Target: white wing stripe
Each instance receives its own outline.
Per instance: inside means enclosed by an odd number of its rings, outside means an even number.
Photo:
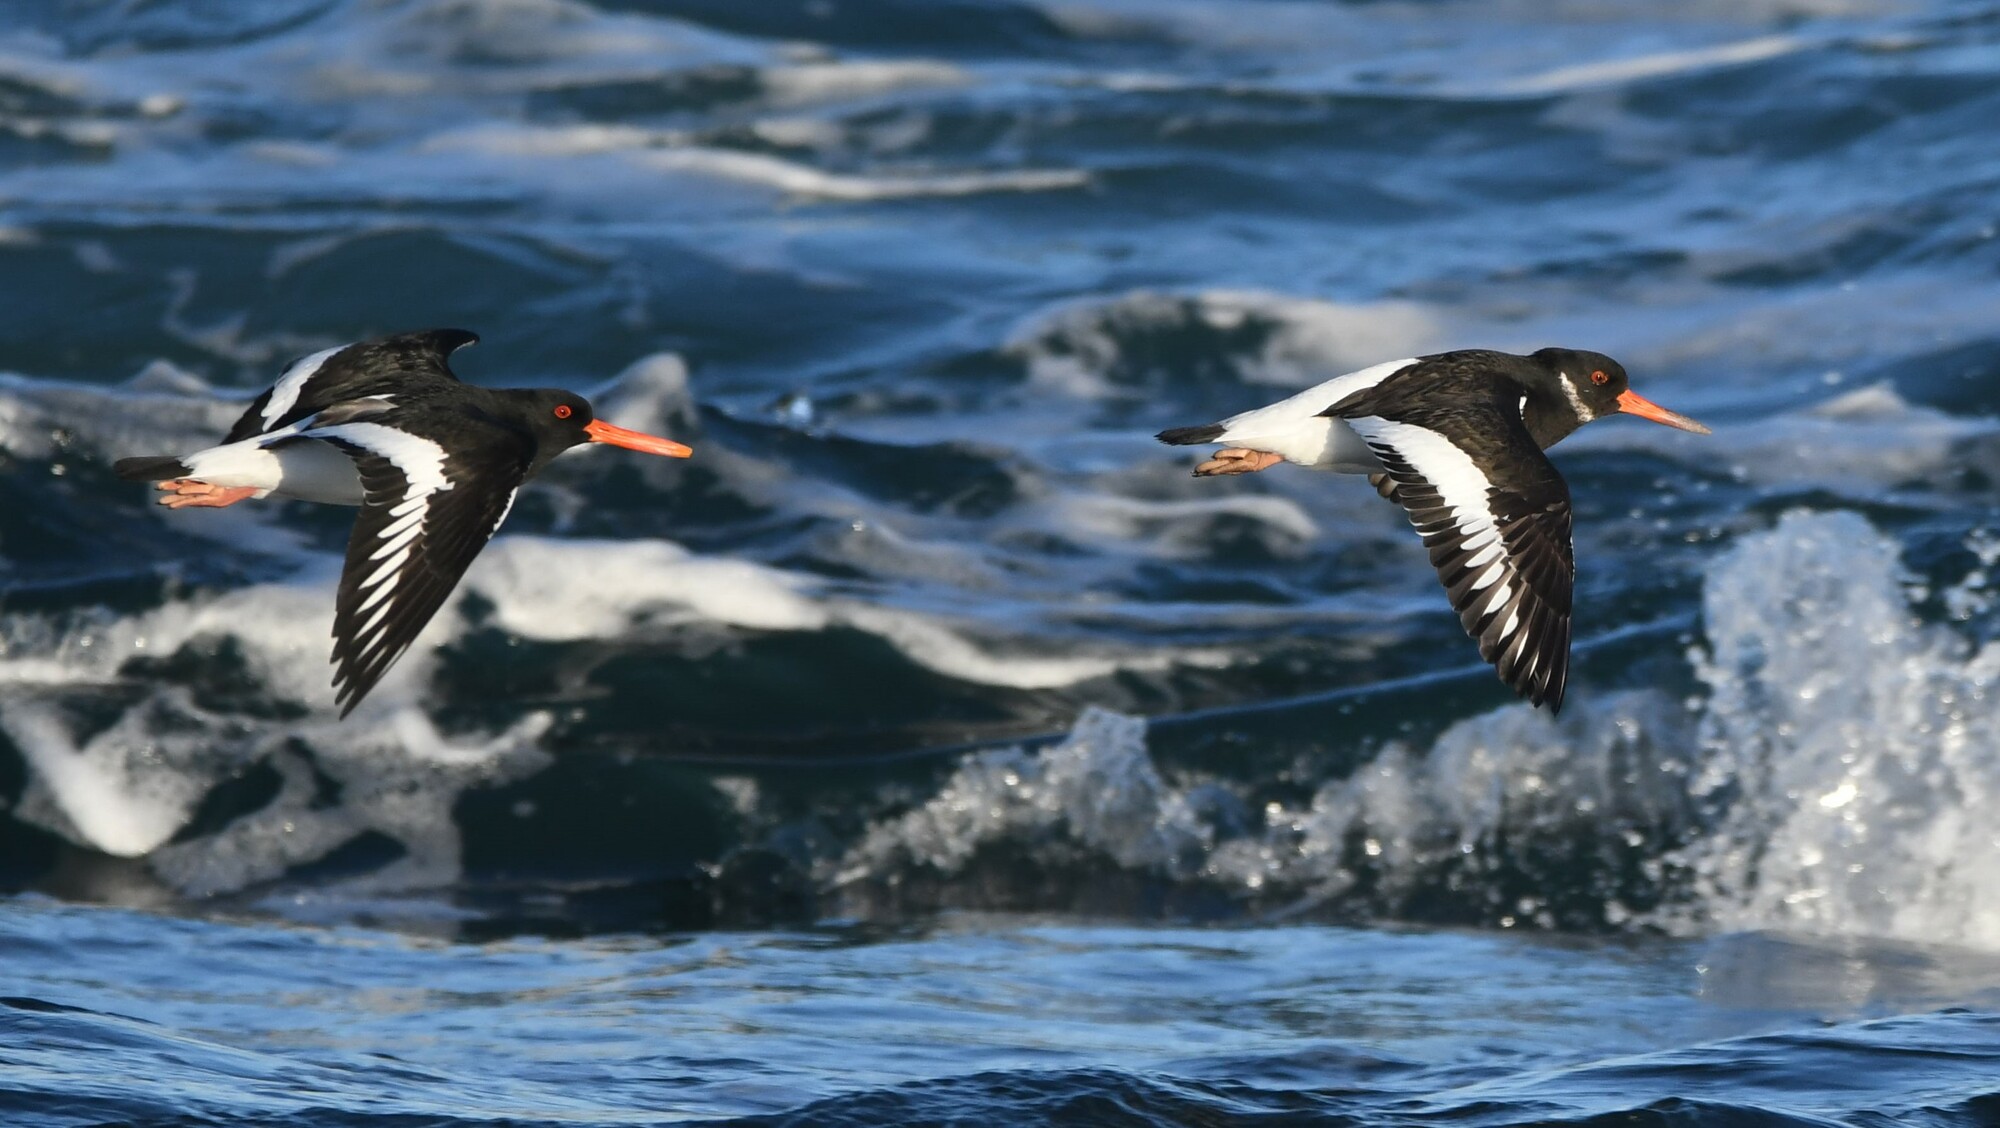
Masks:
[[[396,540],[383,545],[369,557],[369,561],[378,561],[393,557],[392,562],[384,567],[394,567],[408,558],[419,530],[413,529]]]
[[[287,368],[270,390],[270,398],[260,415],[263,426],[269,428],[295,405],[306,386],[328,359],[349,346],[344,345],[321,351],[299,359]]]
[[[1568,658],[1570,593],[1567,498],[1560,498],[1536,515],[1541,521],[1509,527],[1526,530],[1526,541],[1511,543],[1496,508],[1496,487],[1472,457],[1437,430],[1376,416],[1348,420],[1402,488],[1394,498],[1408,507],[1414,503],[1424,516],[1410,515],[1432,553],[1464,625],[1507,684],[1537,703],[1561,704]],[[1540,591],[1520,571],[1516,552],[1556,552],[1558,565],[1566,570],[1553,576],[1549,592]]]
[[[494,535],[507,518],[518,495],[518,486],[514,490],[510,491],[497,519],[488,534],[489,538]]]
[[[1441,434],[1422,427],[1369,416],[1349,420],[1351,426],[1372,444],[1383,446],[1409,464],[1435,488],[1446,505],[1453,509],[1462,535],[1470,536],[1497,531],[1497,524],[1488,500],[1490,483],[1471,458]]]
[[[410,547],[406,545],[395,555],[386,561],[361,583],[362,587],[372,587],[398,571],[410,557]]]
[[[1503,548],[1496,540],[1488,544],[1474,556],[1465,562],[1465,566],[1468,570],[1484,566],[1502,554]]]
[[[363,626],[357,630],[355,639],[358,659],[365,657],[365,652],[372,648],[374,640],[370,637],[382,623],[392,605],[385,602]]]
[[[391,516],[401,516],[423,503],[427,494],[453,488],[453,484],[444,473],[448,455],[440,444],[412,433],[379,423],[355,422],[316,428],[309,433],[314,437],[339,439],[362,448],[387,460],[403,473],[408,485],[403,501],[391,512]]]
[[[370,614],[352,635],[351,669],[365,668],[379,657],[389,614],[396,602],[391,596],[399,588],[402,569],[413,559],[419,537],[423,534],[432,495],[455,487],[446,473],[448,455],[439,443],[381,423],[354,422],[313,429],[312,436],[339,440],[387,460],[405,477],[403,498],[387,512],[389,523],[378,533],[379,543],[367,558],[369,563],[381,561],[357,586],[370,594],[356,608],[355,615]]]
[[[1405,462],[1433,487],[1450,512],[1458,537],[1490,544],[1471,566],[1485,565],[1487,570],[1472,584],[1472,590],[1490,589],[1484,597],[1474,597],[1483,604],[1482,615],[1503,605],[1513,592],[1504,577],[1511,571],[1496,517],[1490,506],[1491,484],[1471,458],[1441,434],[1430,429],[1373,416],[1349,419],[1350,426],[1383,455]]]
[[[1462,551],[1471,552],[1475,551],[1498,540],[1497,530],[1489,529],[1474,536],[1465,538],[1460,546]]]
[[[392,538],[386,539],[383,544],[374,551],[368,559],[379,560],[389,556],[401,549],[405,549],[414,541],[421,531],[421,525],[410,524]]]
[[[364,612],[385,598],[396,589],[399,577],[392,576],[388,581],[370,595],[356,609],[357,614]]]
[[[418,508],[380,531],[380,537],[385,543],[410,534],[412,529],[422,521],[427,510],[427,506]]]

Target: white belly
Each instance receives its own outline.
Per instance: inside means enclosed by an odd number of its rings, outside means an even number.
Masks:
[[[1293,422],[1284,427],[1266,427],[1253,431],[1246,429],[1240,436],[1233,428],[1222,437],[1223,442],[1281,455],[1288,461],[1311,468],[1335,472],[1361,474],[1378,472],[1383,468],[1373,452],[1345,420],[1314,416]]]
[[[274,494],[313,502],[359,506],[364,498],[358,474],[351,459],[330,445],[316,441],[293,441],[267,448],[271,436],[262,436],[197,452],[182,459],[190,468],[189,478],[224,487],[249,487],[258,490],[258,498]]]
[[[1413,357],[1381,364],[1329,380],[1272,405],[1246,412],[1223,421],[1224,431],[1215,441],[1279,454],[1291,462],[1318,469],[1349,473],[1374,473],[1382,468],[1367,444],[1342,420],[1325,417],[1319,413],[1362,389],[1368,388],[1415,362]]]

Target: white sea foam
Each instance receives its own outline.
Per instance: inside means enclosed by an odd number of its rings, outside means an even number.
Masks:
[[[911,89],[949,89],[971,84],[972,76],[959,67],[935,60],[894,60],[815,62],[770,67],[759,72],[767,97],[777,104],[798,105],[857,98]]]
[[[1033,381],[1074,394],[1097,397],[1112,390],[1106,374],[1126,361],[1127,341],[1133,336],[1200,328],[1227,334],[1255,324],[1266,330],[1252,350],[1232,359],[1241,379],[1249,383],[1297,388],[1392,357],[1427,352],[1443,336],[1439,321],[1429,310],[1412,302],[1386,301],[1356,305],[1293,297],[1260,291],[1213,290],[1189,294],[1136,291],[1107,301],[1093,300],[1063,307],[1017,330],[1005,348],[1026,362]]]
[[[673,353],[658,353],[640,359],[602,385],[592,390],[590,398],[599,417],[620,426],[663,434],[688,435],[698,427],[699,420],[690,388],[688,368],[682,358]]]
[[[812,597],[810,585],[800,578],[746,560],[700,557],[667,542],[566,540],[514,536],[497,539],[467,578],[465,586],[493,602],[495,623],[518,637],[549,641],[613,638],[628,633],[640,620],[657,625],[710,622],[756,630],[818,631],[833,621],[829,607]]]
[[[106,387],[0,373],[0,450],[16,458],[45,461],[71,449],[106,460],[132,452],[162,453],[190,451],[213,444],[247,405],[218,398],[194,375],[155,362],[124,387]]]
[[[220,892],[278,876],[287,866],[316,858],[366,830],[380,831],[404,845],[407,856],[372,879],[390,884],[434,884],[455,874],[457,854],[450,807],[464,787],[516,778],[547,763],[533,743],[549,722],[534,713],[494,736],[443,738],[418,706],[430,650],[448,629],[434,623],[419,646],[348,722],[340,723],[323,707],[292,723],[205,708],[184,688],[160,683],[132,696],[119,668],[133,658],[232,644],[245,669],[227,688],[286,703],[320,703],[328,697],[327,640],[332,606],[330,577],[317,573],[299,583],[259,585],[126,617],[101,614],[59,624],[20,615],[0,620],[0,725],[31,766],[30,782],[15,815],[108,853],[149,858],[156,872],[187,893]],[[166,847],[211,787],[261,762],[271,765],[285,782],[281,794],[260,811],[197,841]],[[127,700],[108,726],[84,728],[51,703],[73,694],[87,700]],[[341,785],[341,803],[330,806],[319,800],[314,770]]]
[[[1026,169],[983,172],[940,172],[864,175],[832,173],[767,154],[707,147],[648,148],[633,158],[648,168],[666,172],[699,174],[768,187],[794,196],[854,202],[938,196],[961,196],[1000,192],[1040,192],[1082,188],[1090,183],[1090,175],[1081,169]]]
[[[1100,852],[1126,867],[1174,872],[1208,848],[1211,832],[1195,817],[1184,796],[1163,781],[1146,750],[1143,719],[1091,708],[1083,713],[1065,741],[1037,754],[1007,748],[971,755],[936,795],[915,809],[871,828],[829,872],[831,882],[846,883],[875,877],[913,863],[950,873],[962,868],[982,846],[999,843],[1032,849],[1041,843],[1077,844]]]
[[[833,150],[850,138],[851,130],[847,123],[804,114],[764,117],[753,123],[751,128],[760,139],[774,146],[795,149]]]
[[[1907,401],[1885,382],[1846,390],[1804,410],[1735,422],[1716,420],[1721,463],[1742,481],[1768,486],[1804,486],[1848,490],[1874,497],[1885,487],[1894,488],[1921,480],[1951,486],[1963,467],[1964,443],[2000,434],[2000,425],[1991,419],[1958,416]],[[1645,449],[1670,459],[1686,459],[1692,455],[1684,436],[1662,427],[1622,424],[1591,426],[1565,442],[1565,449]]]
[[[533,775],[552,763],[540,740],[551,722],[547,713],[530,713],[503,731],[478,737],[444,737],[418,707],[405,702],[386,712],[378,712],[351,730],[317,726],[270,750],[268,761],[283,779],[279,796],[253,813],[235,819],[219,832],[157,849],[147,859],[154,872],[186,894],[229,892],[279,877],[292,866],[315,861],[364,832],[377,832],[396,842],[404,851],[394,862],[349,882],[351,888],[381,890],[438,888],[460,877],[461,841],[454,819],[457,800],[468,789],[494,786]],[[313,768],[340,784],[340,802],[332,806],[321,800]],[[308,767],[295,748],[301,738],[315,750],[313,764]]]
[[[694,25],[605,11],[578,0],[418,0],[389,9],[387,18],[363,8],[339,22],[347,34],[339,38],[344,51],[311,58],[302,67],[315,82],[315,90],[330,97],[412,90],[390,84],[399,76],[489,89],[572,75],[600,75],[606,71],[655,73],[660,66],[685,60],[752,59],[759,55]],[[411,56],[431,56],[423,66],[411,66]],[[451,65],[467,60],[476,64],[471,68]]]
[[[61,622],[29,616],[0,616],[0,726],[25,755],[33,777],[17,815],[108,853],[149,857],[155,871],[185,892],[219,892],[270,879],[371,829],[402,843],[408,855],[369,880],[390,885],[438,885],[456,875],[457,849],[450,808],[461,790],[529,775],[548,761],[537,740],[549,724],[546,714],[530,713],[501,733],[444,739],[421,707],[437,650],[466,629],[457,604],[469,590],[491,605],[491,623],[518,637],[543,641],[618,638],[704,623],[758,631],[817,631],[841,624],[879,635],[918,664],[963,680],[1020,688],[1058,687],[1134,665],[1152,667],[1176,660],[1172,651],[1116,656],[1045,653],[978,640],[939,618],[830,593],[816,581],[747,561],[702,557],[667,543],[503,537],[490,547],[412,649],[347,722],[333,719],[327,660],[335,561],[319,561],[295,580],[177,601],[131,617],[104,613]],[[229,644],[245,667],[230,689],[308,713],[296,723],[242,715],[198,703],[187,689],[165,683],[147,686],[106,727],[85,729],[45,702],[71,693],[107,699],[134,688],[119,672],[129,659]],[[279,798],[217,834],[166,847],[212,786],[262,761],[284,781]],[[331,808],[315,802],[314,769],[341,784],[342,801]]]
[[[1774,35],[1692,48],[1566,65],[1501,83],[1498,88],[1506,93],[1527,94],[1558,93],[1588,87],[1613,85],[1696,71],[1743,65],[1793,53],[1811,46],[1811,41],[1792,35]]]
[[[510,123],[485,123],[435,135],[425,140],[420,151],[440,153],[473,153],[538,158],[560,158],[596,154],[635,151],[680,140],[681,135],[671,131],[620,125],[582,123],[554,126],[526,126]]]
[[[485,124],[434,136],[423,143],[421,151],[544,159],[613,155],[642,170],[751,184],[796,197],[851,202],[1009,192],[1038,192],[1081,188],[1090,182],[1090,174],[1080,169],[1011,169],[971,172],[930,170],[864,175],[835,173],[770,154],[695,144],[675,131],[592,124],[533,127]]]
[[[205,734],[176,733],[165,736],[144,731],[145,723],[137,710],[127,712],[117,723],[81,744],[57,713],[27,697],[9,694],[0,710],[0,728],[24,757],[34,780],[16,814],[118,856],[139,857],[164,844],[185,822],[211,782],[194,773],[158,770],[161,761],[185,759],[205,738]]]
[[[964,629],[932,616],[840,595],[807,578],[745,560],[702,557],[665,542],[508,537],[494,543],[464,583],[492,603],[494,622],[519,637],[555,641],[619,637],[638,627],[661,628],[694,623],[713,623],[750,630],[815,631],[842,624],[879,636],[920,665],[963,681],[1020,688],[1045,688],[1067,685],[1127,668],[1159,668],[1179,658],[1174,651],[1095,655],[1084,653],[1047,654],[1026,646],[1011,651],[1000,642],[976,641]]]
[[[0,451],[19,459],[59,463],[69,456],[91,458],[107,465],[119,457],[137,454],[183,454],[210,447],[246,407],[243,401],[218,398],[198,376],[156,360],[123,386],[97,386],[0,374]],[[220,511],[211,510],[162,516],[188,535],[227,544],[238,550],[280,557],[296,557],[305,544],[302,536],[271,520],[270,508],[240,506]],[[134,482],[130,487],[135,497],[151,498],[148,486]]]
[[[1770,484],[1897,486],[1913,480],[1955,476],[1964,441],[2000,432],[1994,420],[1956,416],[1928,407],[1910,404],[1887,383],[1877,383],[1843,392],[1806,410],[1749,424],[1730,444],[1730,461],[1743,469],[1745,479]]]
[[[910,659],[933,670],[964,681],[1022,689],[1055,688],[1115,673],[1121,669],[1159,669],[1173,664],[1177,656],[1171,651],[1126,654],[1048,653],[1048,644],[1025,640],[1005,650],[976,643],[939,622],[915,613],[855,602],[840,609],[841,620],[884,638]]]
[[[1052,520],[1071,537],[1108,548],[1131,545],[1135,540],[1148,539],[1153,554],[1159,557],[1194,557],[1213,550],[1206,540],[1208,525],[1204,519],[1229,516],[1252,522],[1275,533],[1274,541],[1289,540],[1294,548],[1301,548],[1318,534],[1318,525],[1299,503],[1287,497],[1241,494],[1165,500],[1152,500],[1107,493],[1067,493],[1051,501]]]

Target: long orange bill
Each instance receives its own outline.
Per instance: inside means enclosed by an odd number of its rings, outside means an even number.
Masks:
[[[600,420],[594,420],[583,429],[592,442],[604,443],[641,452],[679,458],[690,457],[693,452],[690,447],[674,441],[615,426]]]
[[[1710,428],[1692,419],[1659,406],[1628,389],[1618,396],[1619,411],[1672,427],[1699,434],[1712,434]]]

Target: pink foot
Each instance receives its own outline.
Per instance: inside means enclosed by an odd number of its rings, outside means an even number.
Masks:
[[[258,492],[254,487],[221,487],[191,479],[174,479],[158,482],[157,489],[170,492],[159,499],[159,504],[172,508],[203,507],[222,508],[250,498]]]
[[[1281,455],[1247,448],[1226,448],[1216,452],[1213,457],[1197,466],[1194,471],[1194,476],[1206,476],[1249,473],[1264,470],[1285,460]]]

